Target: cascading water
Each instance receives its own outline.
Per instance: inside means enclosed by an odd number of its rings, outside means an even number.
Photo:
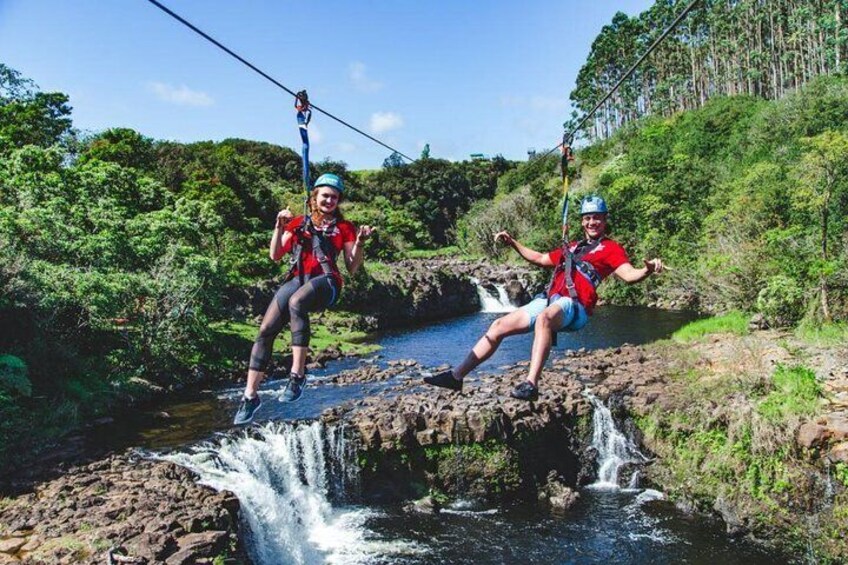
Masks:
[[[481,312],[486,313],[505,313],[514,311],[517,308],[511,304],[504,285],[494,285],[498,296],[494,296],[482,285],[478,279],[472,277],[471,282],[475,284],[481,305]]]
[[[353,563],[392,551],[386,544],[369,541],[365,522],[375,512],[361,507],[334,508],[330,501],[342,499],[356,483],[359,468],[351,462],[353,453],[339,428],[326,426],[319,422],[300,424],[273,422],[235,437],[194,446],[189,452],[171,454],[164,458],[191,469],[200,476],[200,482],[219,490],[228,490],[236,494],[241,504],[241,515],[247,526],[246,545],[251,558],[259,564],[340,562]]]
[[[592,404],[594,409],[592,447],[596,450],[598,459],[598,470],[597,481],[590,486],[597,488],[619,488],[618,477],[619,470],[623,465],[645,463],[647,459],[630,439],[616,428],[614,419],[608,407],[590,392],[585,391],[584,395]],[[628,487],[635,488],[634,484],[635,472]]]

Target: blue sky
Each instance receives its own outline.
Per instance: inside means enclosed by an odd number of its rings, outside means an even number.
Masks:
[[[570,115],[568,96],[597,32],[620,10],[632,16],[650,7],[652,0],[405,1],[359,1],[161,0],[166,5],[293,90],[307,89],[313,102],[415,158],[427,142],[434,158],[465,159],[470,153],[501,154],[510,159],[525,159],[527,148],[547,149],[558,143],[564,120]],[[143,0],[0,0],[0,61],[30,77],[44,90],[69,93],[76,127],[88,131],[129,126],[150,137],[188,142],[239,137],[299,147],[291,97]],[[344,160],[354,169],[379,167],[390,152],[316,112],[311,129],[312,157]]]

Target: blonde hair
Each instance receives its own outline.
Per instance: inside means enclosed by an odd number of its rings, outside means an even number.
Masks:
[[[312,189],[308,201],[309,215],[314,223],[320,223],[325,219],[317,204],[317,198],[318,190],[323,187],[316,187]],[[338,205],[342,200],[343,194],[339,192],[338,204],[333,213],[333,217],[338,221],[342,220],[343,216]]]

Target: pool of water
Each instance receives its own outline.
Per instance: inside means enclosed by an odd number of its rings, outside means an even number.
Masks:
[[[576,504],[559,517],[530,506],[468,510],[447,510],[436,516],[411,516],[395,509],[387,509],[364,523],[377,535],[388,540],[401,539],[418,550],[384,559],[375,556],[371,562],[404,564],[451,563],[461,564],[502,563],[617,564],[676,563],[763,565],[775,563],[775,557],[747,541],[734,541],[725,534],[720,523],[700,517],[686,516],[668,502],[652,500],[651,491],[598,490],[582,489]]]
[[[683,325],[695,319],[696,315],[690,312],[672,311],[635,307],[603,306],[598,309],[584,328],[578,332],[558,333],[558,344],[552,349],[551,360],[555,358],[565,350],[594,349],[619,346],[625,343],[642,344],[666,338]],[[381,352],[386,359],[414,359],[425,365],[436,366],[446,362],[455,365],[461,362],[470,349],[492,322],[504,314],[478,313],[431,324],[416,329],[390,332],[380,336],[378,342],[384,348]],[[533,337],[532,333],[510,337],[504,340],[496,353],[477,370],[492,372],[501,366],[529,359]]]

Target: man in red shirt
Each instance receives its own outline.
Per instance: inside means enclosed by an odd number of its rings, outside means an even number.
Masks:
[[[525,306],[496,320],[459,366],[425,378],[425,383],[461,392],[463,378],[496,351],[505,336],[535,332],[527,378],[512,391],[513,398],[532,401],[538,399],[538,381],[543,367],[550,353],[554,332],[579,330],[586,325],[597,301],[596,287],[611,274],[628,283],[635,283],[663,270],[663,262],[659,259],[648,260],[642,268],[633,268],[624,249],[616,242],[606,237],[608,208],[604,200],[596,195],[584,199],[581,204],[581,223],[584,234],[584,240],[569,243],[567,253],[561,248],[542,254],[523,245],[506,232],[500,232],[494,236],[496,240],[512,247],[527,261],[538,266],[555,269],[552,281],[545,296],[538,296]]]

